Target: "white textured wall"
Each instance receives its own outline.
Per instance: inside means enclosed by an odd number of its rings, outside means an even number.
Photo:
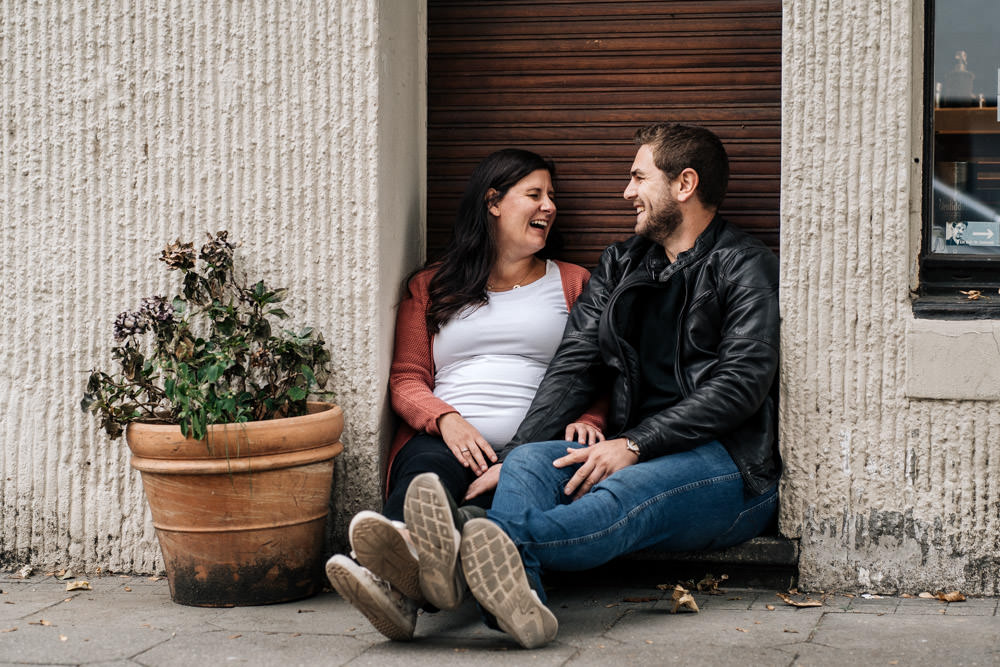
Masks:
[[[334,543],[342,539],[345,515],[378,504],[379,450],[384,444],[386,362],[400,277],[418,260],[422,180],[423,117],[382,108],[387,103],[422,109],[423,3],[400,0],[302,0],[206,3],[201,0],[126,2],[4,0],[0,5],[0,291],[4,316],[0,323],[0,567],[16,564],[149,571],[159,568],[159,556],[137,474],[130,471],[124,441],[110,442],[77,407],[89,367],[110,365],[111,323],[117,312],[135,307],[141,297],[176,289],[155,257],[166,242],[224,228],[244,243],[241,253],[247,269],[291,290],[295,323],[314,325],[324,333],[334,357],[333,383],[347,420],[335,491]]]
[[[806,588],[910,592],[959,588],[968,593],[999,593],[1000,585],[1000,402],[908,398],[906,376],[932,360],[919,356],[907,330],[913,326],[909,294],[917,250],[920,209],[921,78],[923,1],[915,0],[785,0],[783,46],[782,238],[783,378],[781,437],[786,468],[782,489],[781,526],[784,534],[801,537],[800,579]],[[983,377],[1000,371],[981,367]]]

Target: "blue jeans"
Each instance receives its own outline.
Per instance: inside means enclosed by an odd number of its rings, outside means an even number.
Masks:
[[[598,566],[624,554],[650,547],[671,551],[684,551],[721,548],[737,544],[758,535],[774,517],[777,505],[777,485],[763,494],[747,499],[739,470],[722,444],[714,441],[685,452],[664,456],[630,466],[608,477],[575,502],[562,491],[579,466],[556,468],[551,463],[565,454],[567,447],[582,447],[578,443],[551,441],[518,446],[504,461],[492,508],[486,515],[510,536],[520,551],[530,584],[544,601],[540,577],[542,569],[583,570]]]

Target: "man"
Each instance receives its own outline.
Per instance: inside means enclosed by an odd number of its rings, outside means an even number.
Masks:
[[[501,628],[526,647],[540,646],[554,639],[559,624],[545,605],[540,576],[542,569],[583,570],[646,547],[676,550],[722,548],[758,535],[775,516],[780,462],[776,444],[775,386],[779,331],[777,258],[764,246],[716,214],[728,184],[728,158],[719,138],[703,128],[659,123],[636,132],[638,149],[624,196],[636,207],[636,236],[606,249],[583,294],[572,310],[562,342],[511,445],[500,453],[503,462],[493,506],[484,518],[464,520],[434,478],[415,481],[407,505],[414,517],[444,517],[448,535],[461,526],[460,558],[471,592]],[[588,447],[561,440],[561,427],[582,413],[604,391],[610,395],[606,432],[614,437]]]

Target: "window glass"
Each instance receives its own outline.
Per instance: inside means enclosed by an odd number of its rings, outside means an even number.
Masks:
[[[934,4],[933,51],[933,201],[928,253],[932,255],[958,255],[1000,258],[1000,111],[997,104],[1000,85],[1000,0],[940,0]]]

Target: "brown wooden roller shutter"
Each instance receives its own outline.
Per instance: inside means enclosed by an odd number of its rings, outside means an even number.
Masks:
[[[635,222],[631,206],[622,197],[634,153],[631,134],[640,126],[661,120],[708,126],[722,138],[730,155],[732,178],[722,213],[777,251],[779,215],[781,3],[777,0],[622,1],[618,2],[577,0],[511,1],[428,0],[428,256],[435,257],[446,244],[464,182],[477,162],[492,151],[507,146],[529,148],[557,162],[557,227],[563,238],[562,258],[593,267],[605,245],[630,236]]]

